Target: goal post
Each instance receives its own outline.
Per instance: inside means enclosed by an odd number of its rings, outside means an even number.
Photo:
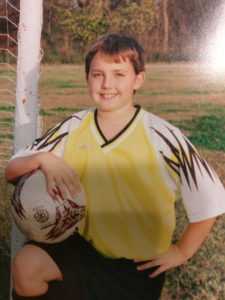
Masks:
[[[18,34],[17,76],[16,83],[16,99],[15,112],[14,137],[13,152],[15,153],[20,149],[33,142],[37,136],[39,129],[39,106],[38,85],[40,69],[41,51],[40,40],[41,42],[41,34],[43,19],[43,0],[20,0],[20,12]],[[16,252],[22,245],[25,240],[25,236],[18,229],[14,222],[12,223],[11,254],[12,259]]]
[[[20,0],[20,17],[18,35],[18,48],[17,67],[16,102],[15,118],[14,137],[14,152],[16,152],[20,149],[29,144],[36,138],[38,130],[39,101],[38,90],[39,73],[41,54],[41,49],[40,45],[43,14],[43,0]]]

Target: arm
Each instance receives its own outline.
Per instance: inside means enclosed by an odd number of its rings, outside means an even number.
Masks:
[[[211,218],[206,220],[194,223],[190,223],[187,227],[180,240],[176,245],[171,245],[169,249],[165,252],[145,263],[138,266],[137,269],[142,270],[149,268],[158,266],[158,268],[148,276],[152,278],[156,276],[163,272],[175,267],[179,266],[187,262],[188,258],[189,260],[199,248],[204,240],[211,229],[215,221],[215,218]]]
[[[20,177],[28,173],[36,170],[40,168],[40,164],[41,156],[45,155],[45,152],[40,152],[42,153],[38,153],[23,157],[16,158],[10,161],[6,167],[5,172],[5,179],[9,182],[13,183],[17,181]]]
[[[80,190],[80,188],[75,171],[62,159],[55,155],[49,152],[40,152],[28,156],[16,158],[9,162],[6,168],[5,173],[5,177],[8,182],[15,182],[22,176],[30,172],[40,169],[42,170],[46,177],[47,187],[48,193],[54,197],[54,191],[55,185],[59,189],[64,199],[66,196],[66,188],[70,191],[71,195],[75,197]]]
[[[216,219],[215,218],[211,218],[200,222],[192,223],[190,223],[187,227],[181,239],[177,244],[178,247],[181,252],[187,259],[187,260],[192,257],[199,248],[203,242],[210,231]]]

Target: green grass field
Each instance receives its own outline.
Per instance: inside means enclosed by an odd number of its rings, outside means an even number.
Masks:
[[[147,66],[146,70],[147,74],[144,86],[135,96],[135,101],[148,110],[166,119],[172,123],[180,127],[193,143],[197,146],[214,168],[225,185],[225,84],[225,74],[213,74],[206,66],[195,64],[155,64]],[[178,299],[186,300],[191,299],[220,300],[225,299],[225,220],[225,216],[221,216],[201,248],[188,264],[168,272],[162,299]],[[88,96],[83,68],[76,65],[43,65],[40,83],[41,108],[40,112],[43,120],[43,131],[73,112],[93,105]],[[0,185],[1,192],[0,197],[0,300],[7,300],[9,296],[10,228],[9,208],[10,188],[1,178]],[[174,242],[178,239],[187,223],[187,219],[181,201],[177,202],[177,227],[174,237]],[[13,118],[8,116],[4,116],[4,112],[12,112],[12,107],[0,106],[0,118],[10,125]],[[13,139],[12,135],[8,133],[8,139]]]

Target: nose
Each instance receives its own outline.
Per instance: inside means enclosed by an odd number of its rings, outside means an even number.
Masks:
[[[104,89],[108,89],[112,87],[113,82],[111,76],[105,75],[103,78],[102,84],[102,88]]]

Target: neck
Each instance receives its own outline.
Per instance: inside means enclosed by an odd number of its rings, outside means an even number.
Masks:
[[[129,106],[121,108],[121,109],[114,111],[105,111],[98,109],[97,110],[98,121],[105,121],[109,122],[113,121],[114,122],[119,121],[126,120],[132,117],[134,114],[137,108],[132,105],[129,105]]]
[[[112,139],[116,136],[127,126],[134,116],[136,111],[136,107],[132,106],[118,110],[113,112],[109,112],[100,110],[97,110],[97,122],[98,126],[104,137],[108,141]]]

